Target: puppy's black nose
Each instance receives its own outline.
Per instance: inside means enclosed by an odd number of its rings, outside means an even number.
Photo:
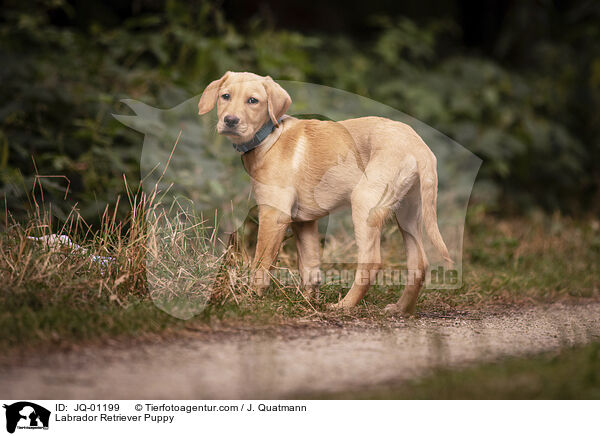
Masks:
[[[241,120],[237,117],[232,115],[228,115],[224,117],[224,121],[227,126],[227,127],[231,128],[236,126],[239,122]]]

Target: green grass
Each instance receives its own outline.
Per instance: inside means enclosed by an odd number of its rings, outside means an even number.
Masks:
[[[600,296],[600,222],[595,219],[577,221],[557,215],[553,216],[535,215],[525,218],[498,220],[481,213],[473,213],[469,216],[465,231],[463,285],[459,290],[445,292],[425,291],[421,299],[421,308],[438,304],[453,307],[475,307],[492,304],[515,304],[547,302],[571,298],[594,298]]]
[[[465,369],[440,370],[416,381],[394,386],[383,387],[365,392],[349,392],[325,397],[339,399],[509,399],[513,400],[524,399],[600,399],[600,343],[564,350],[559,353],[546,354],[530,358],[512,358],[495,363],[481,365]]]
[[[54,290],[47,289],[44,302],[40,303],[40,296],[45,295],[38,289],[29,289],[2,299],[2,315],[0,315],[0,326],[3,332],[1,344],[5,347],[13,347],[39,344],[59,345],[74,341],[85,341],[109,338],[125,334],[155,333],[182,324],[179,320],[170,316],[156,308],[150,301],[133,298],[125,307],[112,303],[108,298],[87,296],[85,303],[64,295],[53,297],[46,295]]]
[[[335,285],[324,286],[322,300],[317,303],[308,303],[293,284],[271,286],[270,292],[263,298],[254,297],[242,279],[223,286],[217,296],[209,301],[203,311],[188,321],[177,319],[156,308],[146,286],[146,260],[152,244],[142,214],[138,211],[128,222],[116,223],[108,217],[99,232],[82,235],[76,240],[91,253],[114,256],[116,263],[104,272],[85,255],[71,253],[63,249],[53,250],[26,239],[30,235],[57,232],[78,236],[85,226],[75,220],[59,229],[40,218],[27,225],[12,223],[0,235],[0,316],[0,346],[9,349],[75,343],[180,330],[186,327],[219,323],[254,325],[274,324],[302,319],[361,319],[386,322],[381,309],[401,296],[401,288],[373,287],[359,307],[351,313],[344,314],[328,311],[325,304],[336,300],[348,290]],[[448,291],[427,290],[422,293],[416,310],[421,313],[463,310],[475,311],[488,306],[544,303],[558,300],[599,297],[600,226],[597,220],[576,221],[558,216],[535,216],[525,219],[498,220],[482,213],[474,213],[469,216],[466,229],[463,285],[460,289]],[[186,259],[190,273],[195,265],[219,261],[208,257],[203,244],[189,244],[205,236],[179,229],[172,229],[175,236],[168,252]],[[222,270],[207,267],[196,273],[218,278]],[[282,259],[293,259],[292,246],[283,248]],[[168,279],[158,291],[168,294],[172,288]],[[206,293],[189,297],[207,300]],[[234,262],[227,269],[244,269]],[[139,208],[148,207],[144,202],[138,202]],[[165,265],[165,271],[174,270],[171,265]]]

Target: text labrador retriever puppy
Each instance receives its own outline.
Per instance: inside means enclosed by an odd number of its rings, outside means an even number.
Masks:
[[[242,155],[244,165],[252,179],[254,193],[259,209],[258,240],[253,265],[252,286],[259,295],[269,284],[269,271],[275,261],[287,227],[291,225],[297,239],[298,261],[303,286],[309,294],[317,290],[321,279],[317,220],[340,207],[350,206],[358,250],[358,261],[354,283],[345,297],[333,307],[352,308],[363,298],[381,266],[380,239],[382,226],[387,217],[393,214],[404,238],[407,254],[408,282],[399,301],[386,307],[387,311],[413,315],[428,264],[422,241],[422,226],[423,222],[430,238],[443,257],[451,263],[447,248],[438,229],[436,212],[437,188],[436,157],[411,127],[402,123],[379,117],[365,117],[337,122],[299,119],[284,115],[292,102],[288,93],[272,79],[245,72],[227,72],[223,77],[210,83],[199,100],[199,115],[207,113],[216,105],[218,109],[217,131],[228,138]]]

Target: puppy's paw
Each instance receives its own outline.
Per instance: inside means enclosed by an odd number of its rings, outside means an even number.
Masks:
[[[383,312],[387,315],[400,316],[406,318],[414,317],[415,316],[414,311],[412,312],[404,308],[397,304],[388,304],[383,310]]]
[[[327,305],[327,308],[334,311],[348,311],[353,310],[355,306],[350,305],[346,302],[343,300],[341,300],[337,303],[332,303]]]

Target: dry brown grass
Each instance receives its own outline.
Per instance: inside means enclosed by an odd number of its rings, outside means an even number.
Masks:
[[[325,304],[336,300],[348,290],[335,282],[323,285],[321,302],[308,301],[302,294],[297,274],[292,271],[285,282],[274,280],[271,293],[260,300],[254,296],[248,286],[249,255],[242,250],[243,240],[220,241],[204,219],[176,204],[165,207],[160,203],[161,193],[156,189],[149,193],[126,191],[130,214],[120,220],[117,215],[118,204],[105,208],[98,230],[91,229],[74,207],[65,221],[57,222],[43,204],[37,205],[29,222],[18,223],[5,211],[4,230],[0,236],[0,272],[2,279],[0,298],[0,328],[6,332],[5,342],[16,343],[53,339],[59,340],[100,335],[163,330],[180,322],[157,309],[155,305],[183,319],[198,315],[195,322],[261,323],[303,319],[339,320],[359,318],[373,320],[383,319],[381,309],[401,295],[401,287],[374,287],[357,310],[349,314],[330,313]],[[600,283],[600,224],[597,219],[576,220],[558,215],[549,216],[540,214],[524,218],[499,219],[488,215],[480,208],[473,208],[468,218],[463,263],[463,287],[451,291],[425,290],[420,297],[417,310],[421,313],[479,309],[485,307],[512,304],[531,304],[567,299],[598,298]],[[295,245],[292,238],[282,248],[277,272],[295,268]],[[76,250],[66,245],[52,245],[29,239],[54,234],[69,236],[82,249]],[[336,241],[336,249],[352,249],[351,234]],[[388,244],[394,250],[384,255],[401,262],[402,246]],[[397,236],[389,229],[385,237],[391,240]],[[94,256],[106,259],[105,263],[94,260]]]

